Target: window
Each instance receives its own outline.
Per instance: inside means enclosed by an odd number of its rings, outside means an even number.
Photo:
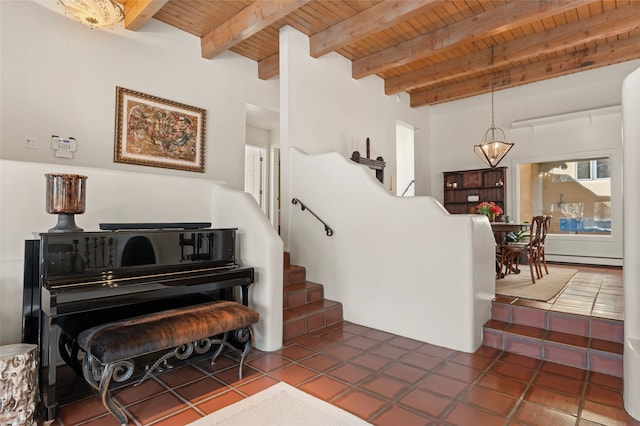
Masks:
[[[605,179],[610,177],[610,160],[607,158],[600,158],[602,159],[586,160],[576,161],[576,178],[580,180]]]
[[[597,158],[572,159],[561,161],[523,164],[519,165],[520,179],[520,221],[530,221],[534,215],[553,215],[549,232],[559,234],[588,234],[611,235],[611,204],[610,157]]]
[[[576,162],[576,174],[577,179],[583,180],[587,179],[591,179],[591,162],[589,161],[578,161],[580,162]]]

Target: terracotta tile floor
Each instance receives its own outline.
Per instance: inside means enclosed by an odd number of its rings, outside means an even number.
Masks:
[[[504,296],[496,297],[500,302],[560,312],[577,314],[616,320],[624,320],[624,301],[622,269],[618,267],[605,267],[581,266],[562,264],[553,264],[554,267],[573,268],[579,270],[568,285],[559,295],[547,302],[543,302]]]
[[[269,353],[253,350],[245,367],[243,380],[238,380],[236,363],[226,355],[216,363],[215,374],[207,360],[192,363],[159,375],[135,387],[129,386],[113,391],[114,398],[126,407],[134,425],[183,425],[282,381],[344,409],[375,425],[580,425],[640,425],[623,410],[622,379],[538,360],[484,347],[471,354],[446,349],[350,323],[345,322],[330,329],[299,337],[289,342],[278,352]],[[54,425],[117,425],[115,418],[109,415],[95,395],[62,407]],[[620,270],[605,270],[605,283],[619,280]],[[604,274],[602,269],[580,268],[585,277]],[[619,308],[596,309],[598,294],[593,295],[592,311],[611,311]]]

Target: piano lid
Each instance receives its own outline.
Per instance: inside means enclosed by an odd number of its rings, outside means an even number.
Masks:
[[[236,266],[235,245],[235,228],[188,230],[184,229],[136,230],[65,233],[41,233],[40,256],[41,262],[40,269],[43,285],[47,288],[75,286],[100,282],[125,283],[137,277],[143,278],[152,274],[157,279],[163,274],[172,274],[177,276],[197,270]]]

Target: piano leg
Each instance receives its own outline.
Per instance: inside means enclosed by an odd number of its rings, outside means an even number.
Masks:
[[[41,320],[40,347],[40,388],[45,420],[54,420],[58,414],[58,403],[56,393],[56,384],[57,380],[56,373],[56,368],[58,363],[57,354],[55,347],[56,335],[56,326],[48,315],[41,313]]]
[[[219,290],[221,299],[224,300],[237,301],[237,294],[234,290],[229,288],[224,288]],[[249,287],[251,283],[247,284],[240,284],[241,290],[240,294],[241,300],[238,302],[241,303],[245,306],[249,306]]]
[[[241,303],[245,306],[249,306],[249,294],[248,296],[249,286],[251,284],[247,284],[245,285],[241,285],[241,296],[242,298]]]

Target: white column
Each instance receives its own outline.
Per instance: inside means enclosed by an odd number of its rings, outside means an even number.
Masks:
[[[638,166],[640,159],[640,95],[640,68],[625,78],[622,88],[623,144],[623,218],[624,224],[623,261],[624,297],[625,303],[624,334],[625,338],[624,349],[624,403],[626,411],[633,417],[640,420],[640,261],[640,241],[637,237],[640,233],[640,220],[638,220],[638,211],[640,211],[640,190],[637,184],[640,180],[640,174]]]

